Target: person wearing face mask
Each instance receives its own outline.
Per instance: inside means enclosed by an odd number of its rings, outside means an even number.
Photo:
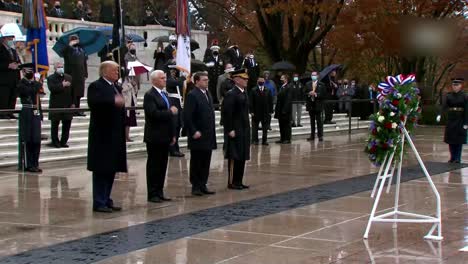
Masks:
[[[23,70],[23,77],[18,84],[18,89],[22,107],[20,115],[20,130],[21,152],[22,168],[26,171],[38,173],[43,171],[39,168],[39,158],[41,143],[41,114],[39,113],[40,103],[39,93],[43,84],[34,80],[34,74],[33,70],[34,64],[30,63],[19,65],[19,68]]]
[[[241,68],[243,63],[244,57],[239,48],[237,44],[231,46],[226,50],[225,55],[225,56],[228,62],[232,64],[236,70]]]
[[[52,17],[65,18],[65,12],[61,9],[61,5],[60,1],[55,1],[54,6],[49,12],[49,16]]]
[[[47,82],[50,93],[49,108],[74,108],[71,88],[72,76],[64,72],[63,63],[59,62],[54,63],[55,72],[47,78]],[[73,116],[71,113],[57,112],[58,113],[51,112],[48,117],[51,122],[51,146],[57,148],[68,148],[67,144],[69,137],[69,133]],[[58,130],[60,122],[62,122],[62,129],[61,138],[59,141]]]
[[[305,86],[306,102],[306,109],[309,113],[311,125],[311,133],[309,138],[307,138],[307,141],[315,141],[315,136],[316,126],[317,124],[317,133],[319,141],[323,141],[323,123],[322,114],[324,106],[322,102],[326,95],[326,89],[325,84],[318,80],[318,72],[314,71],[311,74],[311,81],[307,82]]]
[[[127,69],[128,62],[140,61],[136,54],[136,45],[132,43],[128,45],[128,51],[125,55],[124,59],[125,63],[125,69]],[[140,90],[140,84],[141,82],[140,77],[139,75],[134,77],[134,81],[135,81],[137,86],[137,90]]]
[[[17,95],[17,85],[20,79],[20,72],[18,68],[20,64],[20,59],[14,47],[14,38],[13,34],[10,35],[6,34],[0,38],[0,90],[1,94],[0,99],[0,109],[4,110],[7,109],[14,109],[15,107]],[[5,115],[0,115],[0,119],[10,119],[17,118],[12,114],[3,114]]]
[[[467,144],[468,115],[468,98],[463,89],[464,78],[454,78],[452,81],[452,91],[447,94],[442,103],[442,111],[447,113],[447,122],[444,137],[444,142],[449,145],[450,156],[449,163],[461,163],[463,144]],[[441,119],[441,115],[440,114],[435,118],[438,123]]]
[[[64,69],[66,73],[72,76],[72,81],[71,86],[72,94],[74,98],[74,104],[76,108],[80,108],[80,100],[84,95],[85,85],[85,81],[88,76],[87,61],[88,58],[84,50],[80,45],[80,40],[78,35],[71,35],[69,38],[69,45],[64,50]],[[86,115],[82,112],[74,114],[80,116],[84,116]]]
[[[355,87],[352,87],[349,83],[347,79],[344,79],[342,85],[338,88],[337,93],[338,98],[340,102],[339,103],[339,112],[344,113],[349,113],[349,111],[351,107],[351,102],[346,102],[347,100],[351,100],[355,93]]]
[[[217,93],[218,77],[223,73],[224,69],[224,62],[220,55],[220,51],[219,53],[220,47],[218,46],[213,46],[210,48],[212,52],[210,56],[209,54],[206,59],[204,61],[207,66],[208,66],[209,82],[209,90],[212,95],[217,95],[213,97],[214,101],[214,105],[219,103]]]
[[[166,59],[166,63],[169,61],[174,59],[174,57],[173,52],[176,50],[177,46],[177,40],[175,35],[171,35],[169,38],[170,44],[165,47],[164,52]]]
[[[86,21],[87,16],[87,12],[83,5],[82,1],[78,1],[77,0],[76,7],[73,11],[73,18],[79,20]]]
[[[291,84],[292,100],[293,100],[292,105],[292,127],[302,127],[301,123],[302,109],[304,99],[303,90],[304,92],[304,87],[302,83],[300,82],[298,73],[294,73],[293,78],[293,80]]]
[[[166,57],[164,51],[163,43],[162,42],[158,42],[156,50],[154,52],[153,59],[155,60],[154,63],[154,69],[157,70],[162,70],[164,69],[164,65],[166,62]]]
[[[269,90],[265,86],[265,80],[263,77],[259,77],[257,82],[257,86],[252,90],[250,97],[250,110],[252,121],[252,142],[255,146],[259,144],[258,132],[259,122],[262,126],[262,145],[268,145],[267,141],[269,120],[271,115],[273,112],[273,98]]]
[[[247,69],[249,76],[248,88],[250,89],[255,87],[257,83],[257,80],[260,75],[260,68],[259,64],[254,55],[253,52],[249,54],[248,54],[244,60],[243,63],[242,67]]]
[[[289,82],[289,77],[287,74],[283,74],[280,78],[281,86],[277,98],[277,103],[275,109],[275,118],[278,119],[280,130],[280,139],[275,143],[280,144],[291,144],[291,129],[292,107],[292,97],[291,86]]]

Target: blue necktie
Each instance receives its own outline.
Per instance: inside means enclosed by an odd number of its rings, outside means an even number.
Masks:
[[[165,102],[167,106],[167,108],[170,108],[170,105],[168,100],[165,94],[165,92],[161,92],[161,95]]]

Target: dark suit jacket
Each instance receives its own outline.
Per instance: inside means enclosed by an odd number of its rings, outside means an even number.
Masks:
[[[47,77],[47,82],[50,93],[49,108],[69,108],[73,103],[74,99],[72,95],[71,87],[64,87],[62,83],[65,80],[69,81],[71,84],[72,78],[70,75],[66,74],[62,75],[55,73]],[[55,113],[51,112],[49,115],[49,120],[71,120],[73,115],[70,113]]]
[[[88,76],[87,61],[88,58],[85,52],[81,47],[77,48],[73,48],[68,45],[63,52],[64,56],[64,69],[66,73],[72,76],[73,80],[71,88],[72,88],[72,93],[74,97],[84,97],[84,90],[85,80]]]
[[[255,120],[264,120],[269,117],[270,114],[273,113],[273,98],[270,91],[265,86],[262,93],[259,87],[257,86],[252,90],[250,98],[250,113],[252,113]]]
[[[115,103],[116,88],[120,94],[122,87],[110,85],[105,79],[101,78],[89,85],[87,95],[88,105],[91,111],[88,142],[88,162],[87,166],[88,170],[96,172],[127,172],[125,124],[125,108],[116,108]]]
[[[277,102],[275,110],[275,118],[280,119],[288,119],[292,118],[292,89],[290,84],[287,84],[284,88],[280,88],[279,92],[277,96]]]
[[[209,99],[209,103],[206,97],[200,89],[195,88],[188,94],[185,102],[184,115],[184,123],[187,130],[188,142],[188,147],[193,150],[209,150],[216,149],[215,113],[214,112],[213,100],[209,91],[205,92]],[[193,139],[193,135],[198,131],[203,135],[198,139]]]
[[[169,109],[166,104],[163,98],[156,89],[152,87],[145,93],[144,98],[144,106],[145,119],[144,138],[144,142],[154,144],[167,144],[169,145],[173,137],[175,137],[176,133],[173,121],[173,113]]]
[[[60,9],[61,12],[60,15],[58,11],[55,7],[51,9],[49,13],[49,16],[51,17],[66,18],[65,13],[63,9]]]
[[[306,83],[306,85],[304,91],[306,98],[306,110],[309,111],[323,111],[323,100],[327,98],[327,89],[324,83],[320,82],[317,83],[316,91],[317,95],[313,101],[312,101],[310,96],[307,94],[312,91],[313,87],[312,86],[313,83],[314,82],[310,81]]]
[[[232,64],[236,69],[240,69],[242,66],[242,62],[243,64],[244,57],[240,51],[239,49],[239,56],[238,56],[236,51],[232,48],[229,48],[225,53],[225,54],[227,61],[228,62]]]
[[[172,53],[173,53],[174,49],[170,44],[166,46],[164,50],[165,58],[166,58],[166,62],[173,59],[174,57]]]
[[[11,50],[13,56],[11,56],[6,47],[2,44],[0,44],[0,91],[8,87],[8,88],[12,90],[16,90],[16,86],[20,79],[20,70],[13,70],[8,68],[8,65],[13,62],[20,63],[19,58],[15,50]]]

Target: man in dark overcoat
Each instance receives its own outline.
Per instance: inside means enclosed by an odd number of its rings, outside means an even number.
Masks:
[[[91,111],[88,141],[88,152],[87,169],[93,172],[93,210],[99,212],[110,213],[114,211],[121,211],[120,207],[115,206],[110,196],[116,172],[127,172],[126,146],[125,129],[125,102],[121,92],[121,87],[115,84],[119,77],[119,65],[112,61],[107,61],[100,64],[99,72],[101,77],[89,85],[87,94],[88,104]]]
[[[252,143],[256,145],[259,143],[258,132],[259,123],[263,124],[262,125],[262,145],[268,145],[267,141],[268,133],[268,128],[270,116],[273,112],[273,98],[269,90],[265,86],[265,80],[263,77],[259,77],[257,82],[257,86],[252,89],[250,96],[250,112],[252,116]]]
[[[48,87],[50,92],[49,108],[73,108],[73,97],[71,91],[71,87],[72,77],[69,75],[64,73],[63,63],[59,62],[54,63],[55,72],[47,78]],[[68,142],[71,123],[73,118],[73,114],[69,112],[49,112],[49,120],[51,120],[51,146],[57,148],[63,147],[68,148],[67,142]],[[62,128],[61,139],[58,138],[58,130],[60,122],[62,122]]]
[[[243,63],[244,57],[239,48],[237,44],[232,46],[231,46],[226,50],[225,55],[226,60],[233,65],[236,70],[242,69],[241,68]]]
[[[178,114],[178,110],[175,106],[171,106],[167,92],[164,90],[166,83],[166,74],[160,70],[156,70],[151,73],[150,78],[152,86],[144,95],[144,111],[145,115],[144,142],[146,143],[147,153],[146,178],[147,180],[147,198],[149,202],[156,203],[160,203],[164,201],[170,201],[171,199],[166,197],[163,190],[166,176],[168,161],[169,149],[170,145],[174,145],[176,140],[176,133],[173,121],[175,116]]]
[[[289,75],[284,74],[279,78],[282,84],[280,87],[279,92],[277,96],[277,103],[275,109],[275,118],[278,119],[280,131],[280,140],[276,141],[276,143],[281,144],[291,144],[291,129],[292,123],[291,125],[292,113],[292,95],[293,95],[291,86],[289,82]]]
[[[183,124],[183,89],[184,83],[182,78],[179,78],[179,71],[175,68],[169,67],[169,74],[166,81],[166,90],[168,94],[168,98],[171,106],[175,106],[178,110],[178,113],[174,117],[175,135],[176,139],[175,144],[171,145],[169,149],[169,155],[173,157],[183,157],[186,155],[180,152],[180,147],[178,142]]]
[[[69,38],[69,46],[66,47],[63,52],[64,62],[65,67],[64,68],[66,73],[72,76],[72,82],[71,86],[72,94],[74,98],[74,104],[76,108],[80,108],[80,100],[84,95],[85,85],[85,81],[88,76],[87,61],[88,58],[84,50],[80,45],[80,41],[78,35],[71,35]],[[76,114],[80,116],[86,116],[81,112]]]
[[[444,136],[444,142],[449,145],[450,157],[449,163],[460,163],[462,154],[463,144],[467,144],[468,115],[468,98],[463,89],[464,78],[454,78],[452,81],[452,91],[448,93],[443,103],[442,111],[447,112],[447,123]],[[438,123],[440,120],[440,114],[437,118]]]
[[[324,107],[323,105],[323,101],[327,93],[325,84],[318,80],[318,72],[315,71],[311,73],[311,81],[307,82],[305,86],[304,94],[306,95],[306,109],[309,113],[310,120],[311,124],[311,133],[309,138],[307,138],[307,141],[315,141],[315,134],[316,126],[317,124],[317,133],[319,141],[323,141],[323,120],[322,115]]]
[[[185,122],[185,126],[187,130],[188,144],[190,151],[190,181],[192,185],[192,194],[198,196],[214,194],[214,192],[209,190],[206,185],[208,180],[211,161],[212,152],[216,147],[215,115],[214,111],[213,98],[208,89],[208,74],[201,72],[196,72],[193,77],[196,88],[191,91],[187,96],[184,115]]]
[[[249,188],[249,186],[243,184],[243,180],[246,161],[250,159],[250,131],[249,108],[249,100],[246,89],[247,88],[248,76],[246,69],[241,69],[231,73],[231,75],[235,84],[234,88],[227,92],[223,102],[224,141],[224,148],[225,158],[228,159],[228,173],[229,177],[228,182],[228,188],[233,189],[240,190]]]
[[[18,94],[17,91],[17,86],[20,79],[20,71],[18,67],[21,64],[20,59],[14,47],[14,36],[10,35],[5,35],[0,38],[0,94],[1,92],[0,101],[0,110],[11,109],[15,109],[16,99]],[[14,114],[5,114],[0,116],[0,118],[3,119],[15,118]]]
[[[219,104],[217,90],[218,81],[218,77],[224,73],[224,62],[220,55],[219,50],[220,50],[219,46],[213,46],[209,49],[211,49],[211,54],[208,54],[204,61],[207,66],[208,66],[209,82],[209,88],[210,94],[214,96],[213,99],[215,104]]]

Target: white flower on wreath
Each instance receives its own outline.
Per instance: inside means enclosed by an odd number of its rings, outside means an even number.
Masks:
[[[392,117],[396,115],[395,114],[394,112],[390,112],[390,116]]]
[[[396,123],[392,123],[392,127],[393,129],[397,128],[398,125]]]
[[[377,127],[377,131],[380,132],[381,131],[381,127]]]
[[[397,93],[396,97],[399,98],[403,97],[402,96],[401,93]]]
[[[383,122],[385,119],[385,117],[383,116],[379,116],[378,119],[379,122]]]

